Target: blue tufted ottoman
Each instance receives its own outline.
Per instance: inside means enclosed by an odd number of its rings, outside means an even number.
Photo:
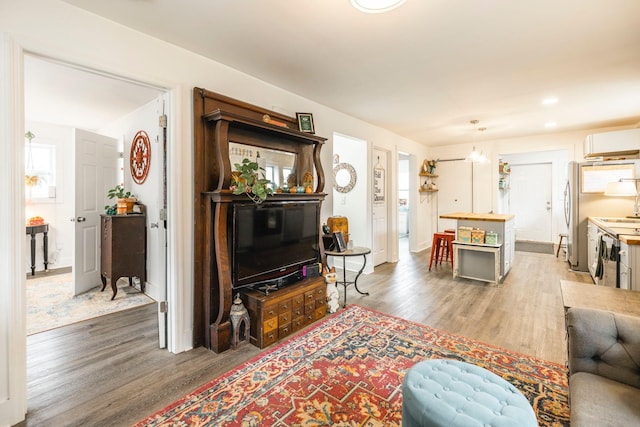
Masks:
[[[403,404],[402,413],[402,427],[495,427],[510,426],[519,427],[538,426],[536,416],[527,399],[511,384],[486,369],[460,361],[435,359],[421,362],[410,368],[404,379],[402,387]]]

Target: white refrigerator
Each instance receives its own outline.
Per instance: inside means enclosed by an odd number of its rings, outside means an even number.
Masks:
[[[617,160],[615,161],[583,162],[569,162],[568,166],[567,181],[564,193],[565,218],[568,230],[568,238],[566,251],[567,259],[571,269],[578,271],[588,271],[587,260],[587,229],[588,217],[624,217],[633,215],[635,197],[612,197],[603,195],[607,183],[617,181],[621,178],[635,178],[640,177],[640,160]]]

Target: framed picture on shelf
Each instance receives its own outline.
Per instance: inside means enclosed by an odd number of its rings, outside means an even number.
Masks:
[[[344,252],[347,248],[347,246],[343,235],[341,231],[333,232],[335,244],[335,249],[339,252]]]
[[[301,132],[309,133],[314,134],[315,132],[313,120],[313,117],[311,113],[296,113],[298,123],[298,127]]]

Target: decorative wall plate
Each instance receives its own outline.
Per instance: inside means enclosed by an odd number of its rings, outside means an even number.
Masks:
[[[347,193],[351,191],[355,185],[357,181],[357,175],[355,170],[351,164],[345,163],[339,163],[333,168],[334,182],[334,189],[339,192],[343,193]]]
[[[146,179],[149,172],[151,156],[151,148],[149,138],[145,131],[138,131],[134,137],[131,145],[130,158],[130,167],[133,180],[138,184],[142,184]]]

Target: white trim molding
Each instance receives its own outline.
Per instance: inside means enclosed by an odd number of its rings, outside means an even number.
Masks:
[[[27,408],[26,387],[26,327],[25,276],[24,272],[26,244],[24,214],[24,159],[23,52],[19,45],[7,33],[0,33],[0,81],[2,97],[0,97],[0,187],[5,193],[5,202],[8,203],[0,217],[0,253],[0,426],[9,426],[24,420]]]

